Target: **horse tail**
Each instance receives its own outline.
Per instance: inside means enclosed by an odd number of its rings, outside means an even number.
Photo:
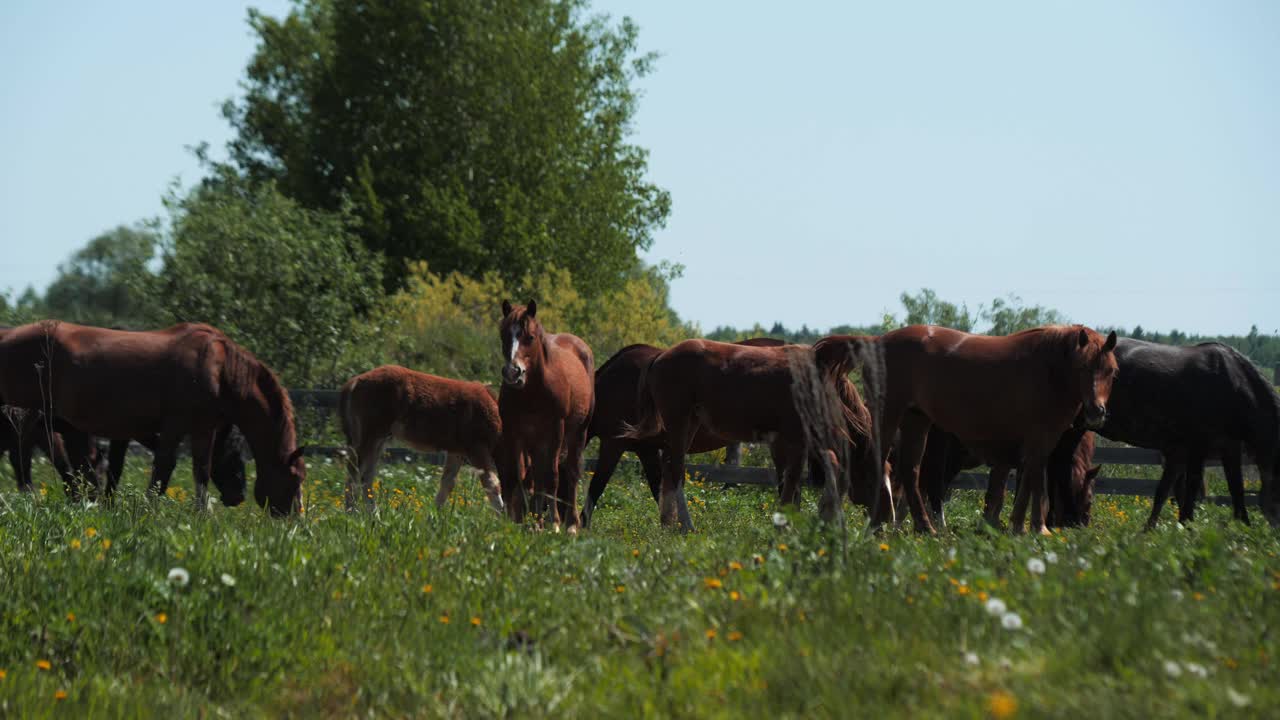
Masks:
[[[359,419],[352,410],[352,398],[361,377],[355,377],[346,382],[340,390],[338,409],[339,420],[341,428],[347,443],[347,452],[354,455],[360,439],[359,435],[360,429]],[[351,457],[349,463],[353,469],[358,463],[358,458]]]
[[[665,429],[649,386],[648,378],[655,363],[661,354],[654,356],[642,370],[637,385],[636,406],[636,420],[634,424],[626,422],[621,423],[623,430],[619,437],[629,439],[642,439],[656,436]]]

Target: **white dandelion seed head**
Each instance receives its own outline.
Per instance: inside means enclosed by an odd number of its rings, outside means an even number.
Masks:
[[[788,525],[788,520],[785,514],[778,512],[774,512],[772,515],[772,523],[775,528],[782,529]]]
[[[190,574],[185,568],[179,567],[174,567],[168,572],[167,579],[168,583],[177,587],[184,587],[188,585],[190,581]]]
[[[1027,568],[1029,572],[1039,575],[1044,573],[1046,569],[1044,561],[1038,558],[1030,558],[1027,562]]]
[[[1171,592],[1172,598],[1176,601],[1180,601],[1184,598],[1184,594],[1182,590],[1174,588]]]
[[[1187,662],[1182,664],[1187,672],[1191,675],[1203,680],[1208,677],[1208,671],[1203,665],[1193,662]]]
[[[221,573],[220,579],[223,585],[230,587],[234,587],[236,584],[236,579],[232,576],[226,573]]]
[[[996,597],[992,597],[986,601],[985,608],[990,615],[998,617],[1003,616],[1007,610],[1006,602]]]
[[[1163,664],[1164,669],[1167,675],[1168,675],[1172,678],[1179,678],[1182,674],[1182,668],[1177,662],[1170,660],[1166,660]]]
[[[1056,552],[1052,551],[1048,551],[1045,555],[1045,561],[1050,564],[1054,564],[1058,562],[1058,556]]]
[[[1232,688],[1227,688],[1227,696],[1232,705],[1238,708],[1243,708],[1249,706],[1251,702],[1251,698],[1244,694],[1238,692]]]
[[[964,661],[966,665],[972,666],[976,666],[980,664],[980,658],[976,653],[972,652],[966,652],[964,655]]]
[[[1019,615],[1013,612],[1008,612],[1002,616],[1001,623],[1004,628],[1010,630],[1018,630],[1022,628],[1023,622]]]
[[[955,560],[957,552],[955,546],[948,549],[947,556],[949,560]]]
[[[1081,569],[1086,570],[1090,569],[1091,565],[1090,561],[1084,557],[1079,557],[1078,564]]]

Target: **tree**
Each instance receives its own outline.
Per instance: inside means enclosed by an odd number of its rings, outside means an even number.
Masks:
[[[905,325],[924,324],[937,325],[968,332],[973,331],[974,319],[965,305],[957,306],[952,303],[939,299],[933,289],[923,288],[915,296],[905,292],[899,297],[906,311]],[[886,324],[890,318],[886,316]]]
[[[155,233],[147,229],[121,226],[94,238],[84,247],[74,253],[68,261],[58,266],[58,275],[46,290],[44,300],[49,315],[63,320],[107,327],[115,325],[134,326],[140,323],[145,314],[144,287],[151,272],[148,265],[153,260],[158,239]]]
[[[981,309],[979,313],[980,317],[991,324],[986,334],[993,335],[1008,335],[1022,330],[1066,322],[1058,311],[1037,305],[1029,307],[1023,306],[1021,298],[1011,293],[1005,298],[995,298],[989,308]]]
[[[372,4],[361,0],[303,0],[283,20],[250,11],[250,23],[260,43],[247,69],[244,99],[226,104],[223,112],[237,133],[229,148],[233,164],[256,180],[276,180],[282,193],[308,208],[334,210],[348,204],[360,223],[355,231],[368,247],[389,258],[387,288],[397,288],[405,278],[405,259],[425,259],[436,273],[459,271],[475,279],[492,270],[511,283],[549,262],[566,269],[592,298],[621,288],[670,210],[669,194],[646,181],[647,151],[627,143],[637,99],[632,82],[648,73],[654,56],[637,53],[637,28],[628,18],[615,25],[600,17],[585,18],[587,0],[392,0]]]
[[[368,365],[367,359],[354,356],[378,330],[360,318],[381,303],[381,257],[365,249],[353,233],[353,219],[346,213],[309,210],[282,195],[271,183],[249,183],[229,173],[209,179],[183,198],[169,198],[170,228],[162,249],[163,265],[151,288],[157,324],[185,321],[205,322],[218,327],[281,374],[288,384],[337,386],[354,368]]]

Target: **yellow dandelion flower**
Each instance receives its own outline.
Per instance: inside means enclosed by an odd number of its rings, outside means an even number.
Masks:
[[[704,578],[704,585],[707,589],[711,589],[713,590],[722,588],[722,581],[717,578]]]
[[[50,660],[41,659],[37,660],[35,664],[38,669],[46,671],[50,671],[52,666]]]
[[[103,550],[109,550],[112,545],[112,541],[108,538],[104,538],[101,542],[101,546]]]
[[[81,548],[81,541],[77,538],[73,538],[69,544],[72,550],[77,550]]]
[[[985,591],[980,591],[977,596],[981,602],[986,602],[990,596]]]
[[[98,552],[95,557],[96,561],[101,561],[105,559],[105,554],[102,552]]]
[[[887,543],[880,543],[879,548],[882,552],[886,552],[889,551],[890,547]]]
[[[421,592],[424,594],[429,594],[433,592],[433,586],[430,584],[424,584],[421,588]]]
[[[54,699],[57,701],[65,700],[67,697],[67,692],[64,690],[57,690],[54,694]]]
[[[632,557],[639,557],[640,553],[639,549],[633,549],[632,553]]]
[[[957,587],[957,594],[964,596],[969,594],[970,590],[969,586],[965,585],[961,585]]]
[[[721,577],[725,577],[729,574],[729,570],[727,567],[723,567],[718,570],[718,575]]]
[[[97,531],[94,527],[90,527],[85,530],[86,537],[91,538],[95,537],[97,535]]]
[[[918,580],[921,582],[926,582],[928,579],[928,575],[925,573],[920,573],[918,576]]]
[[[715,639],[717,635],[717,631],[713,628],[705,631],[705,635],[706,639],[710,641]]]
[[[739,601],[741,597],[740,593],[735,590],[729,593],[729,597],[731,601]]]
[[[470,618],[470,624],[476,627],[480,626],[482,622],[481,618],[478,616],[474,616]]]
[[[155,615],[155,619],[157,623],[162,624],[166,624],[168,617],[166,613],[160,612]]]
[[[764,560],[763,556],[759,554],[753,554],[752,559],[754,563],[758,565],[763,564]]]
[[[66,616],[66,620],[70,623],[74,623],[76,620],[76,616],[74,612],[68,612]]]
[[[741,640],[743,637],[743,633],[735,630],[728,633],[727,638],[729,641],[734,642]]]
[[[997,690],[988,697],[987,707],[991,715],[998,720],[1004,720],[1011,717],[1017,712],[1018,706],[1016,698],[1008,692],[1001,690]]]
[[[737,571],[743,570],[743,566],[740,562],[736,561],[731,561],[729,564],[729,569]]]
[[[0,669],[0,681],[4,681],[7,677],[7,672],[6,670]]]
[[[1206,596],[1202,593],[1198,592],[1194,592],[1192,596],[1194,600],[1199,601],[1204,600]]]
[[[439,616],[439,622],[443,624],[450,624],[450,619],[447,614],[443,614]]]
[[[781,552],[785,552],[789,549],[788,548],[787,544],[783,543],[781,543],[777,545],[777,549]]]
[[[620,584],[615,587],[615,593],[621,594],[626,592],[626,587],[627,586]]]

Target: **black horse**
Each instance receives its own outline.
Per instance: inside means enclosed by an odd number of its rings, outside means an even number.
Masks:
[[[1220,457],[1232,500],[1234,518],[1249,523],[1243,493],[1242,452],[1248,452],[1257,464],[1261,478],[1261,503],[1263,515],[1274,525],[1280,525],[1280,515],[1274,485],[1280,458],[1280,401],[1274,389],[1252,363],[1233,348],[1219,343],[1204,343],[1193,346],[1171,346],[1121,338],[1115,350],[1119,371],[1107,405],[1107,420],[1098,433],[1110,439],[1163,452],[1164,464],[1147,527],[1153,527],[1171,490],[1178,487],[1179,521],[1191,521],[1202,482],[1205,458]]]

